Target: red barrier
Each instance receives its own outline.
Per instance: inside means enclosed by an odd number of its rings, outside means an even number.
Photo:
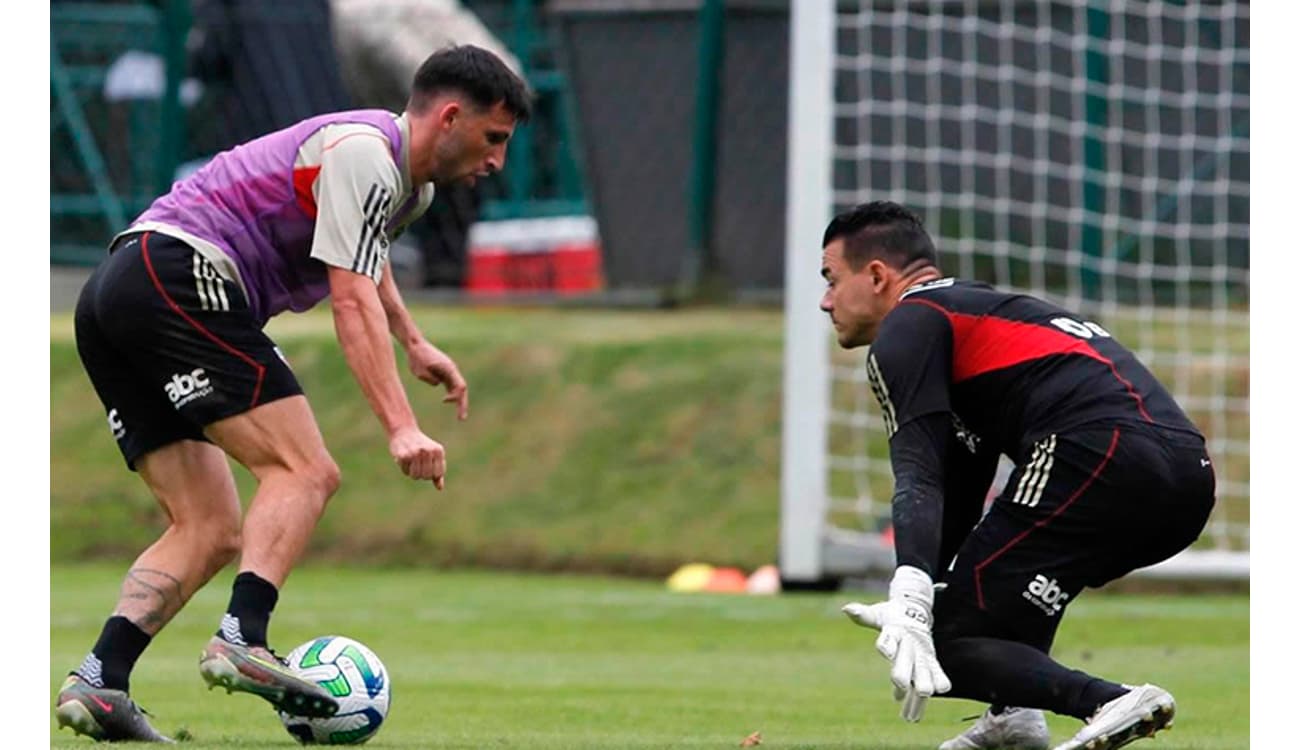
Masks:
[[[533,293],[579,294],[603,289],[604,283],[600,243],[595,223],[590,217],[557,217],[551,218],[509,220],[477,223],[469,230],[468,269],[464,288],[473,296],[500,296],[518,292]]]

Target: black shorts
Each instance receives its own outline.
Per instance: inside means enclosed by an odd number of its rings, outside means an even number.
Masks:
[[[136,459],[148,452],[182,439],[205,440],[202,427],[277,399],[300,394],[302,389],[275,344],[259,329],[238,286],[218,276],[211,264],[184,242],[164,234],[146,232],[120,238],[83,287],[75,312],[76,342],[80,358],[107,413],[109,426],[128,465],[134,471]]]
[[[1086,587],[1097,587],[1135,570],[1167,559],[1190,545],[1203,530],[1214,503],[1215,476],[1200,435],[1141,424],[1082,428],[1039,441],[1030,460],[1013,471],[1005,488],[960,547],[948,571],[939,577],[949,585],[935,597],[935,638],[979,636],[1016,640],[1048,653],[1064,608]]]

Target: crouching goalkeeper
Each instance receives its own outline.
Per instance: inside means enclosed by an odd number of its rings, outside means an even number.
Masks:
[[[968,731],[940,745],[940,750],[1012,748],[1043,750],[1051,745],[1043,710],[1078,718],[1086,724],[1057,750],[1111,750],[1156,733],[1173,722],[1175,698],[1159,686],[1120,684],[1067,667],[1050,658],[1054,636],[1067,607],[1085,587],[1096,587],[1175,555],[1198,538],[1214,505],[1215,477],[1202,435],[1148,369],[1097,323],[1029,295],[1000,292],[984,284],[942,277],[933,243],[916,216],[897,204],[877,201],[836,216],[823,237],[822,273],[828,285],[821,303],[844,349],[871,344],[866,371],[887,428],[895,487],[891,506],[898,563],[887,601],[843,607],[853,622],[881,631],[875,646],[891,663],[891,679],[905,719],[918,721],[928,697],[939,694],[989,703],[989,708]],[[1010,457],[1016,466],[1001,494],[983,511],[1000,453]]]

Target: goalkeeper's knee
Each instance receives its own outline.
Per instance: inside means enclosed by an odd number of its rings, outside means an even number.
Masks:
[[[954,686],[949,695],[965,695],[984,681],[979,678],[987,674],[987,667],[990,661],[997,658],[996,649],[989,648],[990,639],[961,637],[945,637],[936,631],[935,637],[936,656]]]

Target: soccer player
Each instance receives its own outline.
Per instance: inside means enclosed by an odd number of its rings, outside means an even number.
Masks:
[[[869,345],[865,368],[888,433],[895,485],[892,506],[897,562],[887,601],[843,607],[853,621],[881,631],[875,646],[891,663],[891,679],[905,719],[919,721],[928,696],[942,694],[991,704],[970,730],[940,746],[942,750],[1049,747],[1043,709],[1087,722],[1060,750],[1110,750],[1168,726],[1176,706],[1169,692],[1151,684],[1130,687],[1063,666],[1048,656],[1065,608],[1083,591],[1170,557],[1197,539],[1214,504],[1215,478],[1202,435],[1152,374],[1099,324],[1032,296],[997,291],[988,285],[942,276],[933,243],[916,216],[895,203],[875,201],[834,217],[823,237],[822,273],[828,285],[821,303],[845,349]],[[1011,457],[1016,467],[1003,491],[980,517],[1000,453]]]
[[[114,611],[86,659],[71,673],[55,700],[58,723],[100,740],[169,741],[152,728],[128,693],[132,668],[153,637],[218,570],[241,556],[227,611],[201,656],[199,671],[208,685],[254,693],[288,714],[321,717],[336,713],[339,704],[317,685],[294,676],[268,648],[267,627],[280,590],[341,478],[290,365],[262,329],[269,318],[286,310],[304,311],[329,296],[342,353],[388,438],[388,450],[404,475],[445,487],[445,448],[421,429],[403,388],[389,335],[404,348],[409,369],[425,383],[444,386],[461,419],[468,417],[468,388],[454,361],[425,338],[402,303],[387,256],[390,241],[429,207],[436,186],[470,181],[502,169],[513,128],[532,113],[529,89],[495,55],[474,46],[458,46],[436,52],[417,69],[404,113],[360,109],[317,116],[226,151],[156,201],[116,238],[81,292],[74,319],[78,350],[127,466],[139,474],[166,512],[170,525],[128,570]],[[243,464],[258,482],[244,519],[227,456]]]

